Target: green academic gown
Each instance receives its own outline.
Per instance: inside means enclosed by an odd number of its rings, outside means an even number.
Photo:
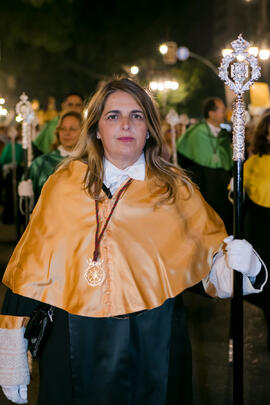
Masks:
[[[60,153],[58,149],[51,152],[41,156],[37,157],[32,163],[29,170],[29,176],[32,181],[34,194],[35,198],[35,204],[39,197],[42,188],[44,184],[48,178],[55,170],[57,166],[64,158]]]
[[[33,142],[33,143],[38,150],[44,154],[50,152],[51,148],[51,146],[55,140],[55,131],[59,121],[59,116],[56,116],[48,122],[47,123],[40,133]]]
[[[177,143],[178,161],[179,165],[188,171],[192,179],[199,187],[202,194],[206,200],[216,211],[222,218],[229,233],[232,231],[232,207],[228,200],[228,190],[227,188],[231,178],[232,162],[231,138],[229,133],[225,129],[221,129],[218,136],[214,136],[206,122],[202,122],[190,127],[178,140]]]
[[[12,162],[12,145],[13,144],[9,143],[4,148],[0,157],[0,165],[3,166]],[[16,162],[19,166],[23,161],[24,157],[24,154],[23,149],[21,144],[15,143],[15,154]]]

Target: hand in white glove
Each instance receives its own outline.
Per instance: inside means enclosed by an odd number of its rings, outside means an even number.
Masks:
[[[18,385],[16,386],[2,386],[2,388],[3,392],[8,399],[14,403],[21,404],[27,403],[27,385]]]
[[[230,267],[235,270],[239,271],[249,277],[256,277],[259,272],[261,268],[261,263],[258,257],[251,244],[245,240],[233,239],[233,235],[228,237],[223,240],[226,244],[226,258]]]
[[[31,179],[27,179],[29,180],[24,180],[19,183],[18,188],[18,195],[21,197],[31,197],[34,195],[33,191],[33,187]]]

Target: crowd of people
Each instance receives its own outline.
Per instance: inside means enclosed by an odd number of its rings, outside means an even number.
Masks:
[[[132,80],[124,78],[110,80],[99,88],[87,105],[85,117],[82,116],[83,98],[77,93],[70,93],[63,102],[61,114],[48,122],[33,142],[34,159],[29,169],[35,204],[30,221],[11,258],[3,279],[8,289],[0,317],[0,384],[6,397],[16,403],[26,403],[27,387],[30,381],[27,354],[28,343],[24,337],[27,322],[36,312],[52,325],[39,357],[40,371],[39,405],[77,404],[116,405],[167,405],[192,403],[191,357],[181,295],[185,289],[195,289],[214,297],[231,298],[233,269],[243,274],[243,290],[255,304],[262,307],[269,328],[270,322],[269,290],[266,267],[270,265],[266,234],[270,210],[270,113],[265,113],[259,121],[251,141],[245,166],[245,240],[237,240],[227,234],[232,234],[232,206],[228,199],[229,184],[232,173],[232,136],[221,124],[226,120],[225,103],[217,97],[206,99],[203,108],[204,120],[196,124],[179,126],[177,144],[166,148],[157,107],[151,95]],[[1,168],[12,162],[11,146],[7,145],[0,156]],[[172,163],[172,147],[177,149],[178,165]],[[16,162],[21,165],[20,146],[16,147]],[[32,332],[28,327],[26,336],[31,344]]]

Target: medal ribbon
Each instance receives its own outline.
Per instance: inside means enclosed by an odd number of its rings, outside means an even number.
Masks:
[[[99,211],[98,202],[99,201],[95,200],[96,217],[96,221],[97,227],[96,225],[95,240],[95,247],[93,255],[93,261],[96,262],[98,258],[99,254],[99,249],[100,243],[108,224],[115,209],[123,192],[125,191],[132,181],[131,177],[119,191],[116,197],[115,201],[107,218],[102,230],[99,236],[99,229],[100,225],[99,220]]]

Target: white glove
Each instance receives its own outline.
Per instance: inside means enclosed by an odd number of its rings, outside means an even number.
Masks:
[[[20,391],[19,388],[27,386],[30,382],[30,376],[27,358],[27,351],[28,341],[24,337],[25,328],[23,327],[18,329],[10,329],[0,328],[0,386],[7,388],[6,392],[10,394],[12,392],[18,396]]]
[[[228,237],[223,240],[226,244],[226,257],[229,267],[242,273],[249,277],[256,277],[259,272],[261,268],[261,263],[258,257],[251,244],[245,240],[233,239],[233,235]]]
[[[27,403],[27,386],[25,385],[18,385],[16,386],[2,386],[3,393],[4,393],[7,398],[8,399],[14,403],[21,404]]]
[[[18,195],[21,197],[31,197],[34,195],[33,190],[32,182],[31,179],[27,179],[29,180],[24,180],[19,183],[18,188]]]

